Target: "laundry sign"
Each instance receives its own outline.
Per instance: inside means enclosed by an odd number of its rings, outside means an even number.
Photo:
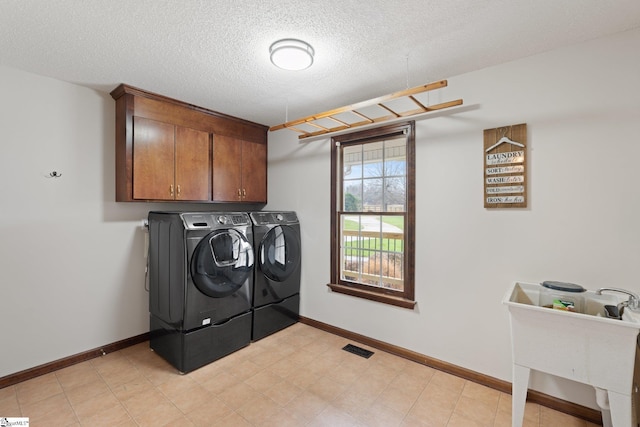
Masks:
[[[503,187],[488,187],[486,191],[487,191],[488,194],[495,194],[516,193],[523,193],[524,191],[524,186],[507,186]]]
[[[483,153],[484,161],[484,208],[518,208],[527,207],[527,179],[526,175],[527,165],[526,159],[527,155],[527,139],[526,124],[518,124],[484,130],[484,149]]]
[[[524,151],[515,151],[513,152],[500,153],[488,154],[486,157],[486,164],[489,165],[505,164],[514,163],[522,163],[524,160]]]
[[[512,176],[492,177],[486,178],[486,184],[501,184],[520,183],[524,182],[524,176],[520,175],[518,176]]]
[[[515,166],[497,167],[486,168],[485,173],[487,175],[509,174],[520,173],[524,173],[524,166],[520,165],[519,166]]]
[[[500,204],[512,204],[523,203],[524,201],[524,197],[522,196],[507,196],[503,197],[488,197],[487,199],[487,203]]]

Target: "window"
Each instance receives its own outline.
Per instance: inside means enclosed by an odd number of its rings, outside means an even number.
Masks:
[[[413,121],[340,136],[332,138],[332,156],[331,283],[329,287],[334,291],[409,308],[414,308],[414,262],[415,184],[415,126]]]

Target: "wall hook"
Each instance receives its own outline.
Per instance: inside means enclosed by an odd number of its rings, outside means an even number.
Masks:
[[[53,171],[49,173],[49,177],[54,178],[58,178],[62,176],[62,174],[56,171]]]

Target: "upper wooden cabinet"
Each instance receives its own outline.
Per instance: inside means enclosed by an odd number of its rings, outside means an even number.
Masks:
[[[267,203],[266,168],[267,151],[266,136],[268,127],[191,105],[125,85],[120,85],[110,93],[116,101],[116,201],[179,201]]]
[[[209,184],[210,172],[210,144],[209,133],[165,123],[140,117],[133,117],[133,198],[137,200],[169,200],[192,201],[209,201],[211,197]]]
[[[254,202],[267,203],[267,145],[249,141],[243,141],[242,146],[242,201],[247,202]]]
[[[212,186],[214,200],[231,202],[238,201],[245,202],[266,203],[267,199],[266,166],[267,154],[266,145],[225,136],[213,135],[213,177]]]

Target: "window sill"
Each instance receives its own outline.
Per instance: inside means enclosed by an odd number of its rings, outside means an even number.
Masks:
[[[328,284],[327,286],[334,292],[340,293],[362,298],[379,302],[410,309],[414,309],[416,302],[412,300],[385,294],[374,292],[337,284]]]

